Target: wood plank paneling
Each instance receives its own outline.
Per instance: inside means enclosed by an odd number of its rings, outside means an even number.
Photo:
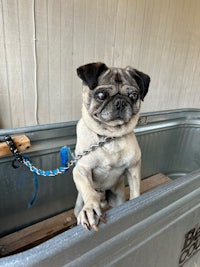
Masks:
[[[21,71],[20,69],[21,77],[21,89],[23,100],[23,109],[25,124],[27,126],[37,124],[37,113],[36,115],[37,105],[36,101],[37,99],[37,93],[35,71],[36,64],[35,53],[35,40],[34,17],[34,2],[30,3],[26,0],[20,0],[17,5],[19,34],[20,46],[20,57]]]
[[[15,127],[21,124],[23,125],[25,124],[24,107],[22,84],[22,72],[21,74],[22,66],[21,57],[20,36],[19,25],[18,6],[18,2],[9,0],[7,1],[2,1],[2,6],[4,25],[4,30],[3,28],[4,33],[5,49],[4,51],[6,60],[5,60],[7,72],[7,79],[8,83],[7,83],[9,94],[10,107],[11,119],[12,119],[11,123],[11,127]],[[6,121],[6,113],[4,113],[2,120]]]
[[[36,40],[36,49],[37,71],[37,82],[38,100],[37,98],[38,106],[38,120],[39,124],[44,124],[50,122],[50,117],[49,108],[54,109],[53,108],[57,111],[56,107],[49,107],[50,100],[49,87],[49,54],[48,31],[48,1],[44,1],[36,0],[35,3],[35,18]]]
[[[48,110],[49,108],[50,122],[54,123],[61,120],[61,111],[59,107],[60,103],[61,95],[61,2],[56,0],[47,0],[47,17],[48,33],[47,31],[48,38],[47,43],[48,41],[48,58],[49,86],[49,105]]]
[[[142,107],[142,112],[181,108],[200,108],[200,96],[199,92],[200,76],[200,18],[199,14],[200,8],[200,1],[196,0],[50,0],[0,0],[0,7],[0,107],[0,128],[6,128],[74,120],[79,119],[81,115],[81,81],[76,74],[76,68],[83,64],[95,61],[103,61],[109,66],[122,66],[131,65],[151,75],[151,87]]]
[[[73,32],[74,24],[73,22],[74,16],[73,17],[74,11],[74,1],[72,0],[62,0],[61,3],[61,59],[61,85],[60,83],[61,98],[64,101],[60,101],[60,107],[61,121],[68,121],[73,120],[72,113],[72,108],[73,104],[71,98],[73,90],[76,90],[76,88],[73,88],[73,75],[75,75],[73,65],[73,36],[74,36]],[[80,84],[79,87],[80,89]]]
[[[7,128],[12,127],[12,117],[10,106],[10,100],[8,74],[6,53],[5,36],[4,16],[3,9],[3,4],[4,3],[0,2],[0,10],[1,8],[0,17],[0,67],[0,128],[4,128],[3,127]]]
[[[75,72],[76,68],[84,63],[84,43],[85,37],[84,39],[85,29],[85,9],[86,1],[82,1],[76,0],[74,1],[73,16],[73,63],[72,68],[73,72],[72,77],[72,89],[71,96],[70,96],[72,103],[71,116],[74,120],[78,114],[78,118],[80,116],[81,102],[81,84],[79,78],[78,79]]]

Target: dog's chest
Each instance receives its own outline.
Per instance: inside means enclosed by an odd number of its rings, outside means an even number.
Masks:
[[[108,166],[108,168],[122,167],[128,163],[130,159],[128,159],[129,156],[132,157],[132,155],[130,155],[129,150],[126,145],[122,142],[118,141],[119,142],[115,141],[104,145],[103,149],[102,147],[102,152],[104,159],[103,163],[102,161],[102,166]]]
[[[104,146],[101,151],[101,155],[98,162],[96,166],[93,170],[93,181],[97,187],[103,187],[106,189],[113,186],[125,172],[125,170],[135,165],[138,160],[139,160],[140,156],[140,150],[136,141],[133,137],[125,141],[119,139],[105,145]]]
[[[102,153],[104,157],[104,161],[102,161],[102,165],[108,165],[111,167],[129,167],[130,164],[134,164],[134,162],[138,160],[138,157],[140,157],[140,150],[134,134],[129,134],[131,135],[126,136],[126,138],[122,137],[123,138],[118,138],[111,142],[104,145],[102,149]]]

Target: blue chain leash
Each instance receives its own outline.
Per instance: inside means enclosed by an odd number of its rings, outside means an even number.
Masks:
[[[100,147],[102,147],[105,143],[109,143],[110,141],[116,139],[113,137],[106,137],[101,141],[98,143],[90,146],[88,150],[85,150],[81,153],[80,153],[75,157],[71,151],[70,148],[65,146],[61,148],[60,153],[61,160],[62,166],[59,167],[53,170],[46,170],[46,171],[39,169],[32,164],[28,158],[24,156],[19,152],[15,146],[11,137],[12,136],[5,136],[4,139],[10,150],[15,158],[13,162],[12,161],[12,165],[15,169],[16,168],[20,167],[15,164],[16,160],[17,161],[25,165],[34,174],[35,192],[31,201],[29,202],[29,206],[32,206],[35,200],[38,193],[38,176],[42,176],[49,177],[55,176],[66,173],[70,167],[71,167],[76,164],[79,159]],[[69,156],[73,157],[72,158],[69,162]]]
[[[23,156],[17,149],[14,144],[12,138],[9,136],[5,136],[4,140],[8,146],[10,150],[15,158],[15,159],[12,165],[13,165],[14,168],[17,168],[16,164],[15,166],[15,161],[22,163],[29,168],[29,170],[37,175],[49,177],[52,176],[56,176],[60,174],[64,174],[69,168],[75,164],[77,160],[72,153],[70,149],[70,148],[65,146],[61,148],[60,153],[61,160],[62,164],[62,166],[57,168],[58,169],[50,170],[46,170],[46,171],[39,169],[32,164],[28,158]],[[69,154],[73,159],[69,162],[68,163]]]
[[[38,179],[38,175],[47,177],[56,176],[60,174],[64,174],[70,167],[76,163],[76,160],[73,155],[70,149],[71,148],[69,148],[65,146],[61,148],[60,153],[61,160],[62,166],[57,168],[57,169],[45,171],[37,168],[30,162],[29,158],[24,156],[19,152],[15,146],[11,137],[9,136],[5,136],[4,140],[8,146],[15,158],[13,162],[12,161],[12,165],[15,169],[16,168],[20,167],[16,165],[16,161],[17,161],[23,164],[28,167],[31,172],[33,172],[34,176],[35,191],[33,195],[32,199],[29,203],[29,207],[31,207],[34,203],[36,199],[38,193],[39,187]],[[68,163],[69,156],[70,154],[73,159],[69,162]]]

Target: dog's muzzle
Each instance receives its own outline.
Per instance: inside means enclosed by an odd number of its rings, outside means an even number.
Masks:
[[[127,100],[120,96],[117,96],[114,101],[113,103],[114,107],[115,118],[120,119],[124,119],[125,113],[126,113],[126,109],[128,105],[128,104]]]

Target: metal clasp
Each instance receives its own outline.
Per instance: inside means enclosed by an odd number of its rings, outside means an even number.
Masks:
[[[138,126],[142,126],[147,125],[147,116],[141,116],[140,118],[139,116],[138,125]]]

